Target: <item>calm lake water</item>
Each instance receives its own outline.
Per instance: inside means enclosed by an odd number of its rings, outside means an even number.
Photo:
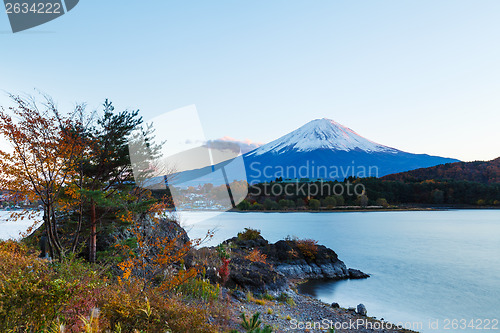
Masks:
[[[500,210],[452,210],[446,211],[379,212],[311,213],[226,213],[219,215],[212,213],[182,213],[181,218],[185,224],[192,224],[188,229],[191,237],[201,237],[209,228],[218,227],[215,236],[207,245],[213,245],[233,236],[246,227],[259,228],[265,238],[274,242],[288,235],[315,239],[334,250],[348,267],[356,268],[372,275],[369,279],[310,283],[302,286],[299,290],[327,302],[337,302],[343,307],[355,306],[360,303],[366,304],[369,315],[395,323],[401,323],[425,332],[463,332],[486,331],[500,331],[500,324],[494,325],[495,321],[488,324],[488,320],[500,319]]]
[[[21,220],[14,221],[10,219],[11,212],[2,210],[0,213],[0,240],[13,239],[18,239],[21,237],[21,233],[24,233],[29,227],[33,226],[35,220],[28,219],[28,218]],[[41,213],[39,213],[37,218],[41,219]]]

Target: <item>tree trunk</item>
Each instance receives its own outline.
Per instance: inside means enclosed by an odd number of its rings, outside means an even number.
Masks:
[[[54,226],[55,222],[52,217],[52,208],[50,204],[47,204],[45,208],[45,219],[47,234],[48,242],[49,244],[51,257],[54,258],[61,259],[62,253],[62,249],[60,244],[58,241],[58,237],[53,233],[57,233],[56,227]]]
[[[89,261],[91,262],[95,262],[96,260],[96,240],[97,242],[96,235],[96,206],[94,200],[91,200],[90,209],[90,242],[89,257]]]
[[[72,253],[75,254],[77,249],[80,234],[83,221],[83,205],[84,204],[80,203],[79,208],[79,213],[77,230],[76,230],[71,249]]]
[[[47,236],[47,241],[49,249],[49,256],[50,258],[54,258],[54,251],[53,240],[51,236],[52,233],[51,232],[50,220],[48,217],[47,205],[44,208],[44,217],[43,217],[45,225]]]

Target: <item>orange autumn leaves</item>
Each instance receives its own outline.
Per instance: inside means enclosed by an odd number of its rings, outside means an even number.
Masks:
[[[0,188],[14,194],[20,200],[27,200],[33,202],[40,202],[44,206],[45,218],[49,243],[54,255],[58,257],[65,256],[58,234],[58,229],[55,219],[55,211],[58,205],[59,198],[63,190],[70,182],[75,171],[75,164],[84,146],[80,141],[80,136],[76,131],[75,120],[61,115],[58,111],[54,102],[47,97],[42,108],[33,101],[16,96],[11,96],[16,106],[8,109],[0,109],[0,136],[6,139],[11,146],[11,151],[0,150]],[[82,111],[82,107],[78,106],[75,109],[75,114]]]
[[[207,233],[206,237],[202,239],[196,239],[185,242],[181,241],[182,233],[173,238],[163,237],[159,231],[162,223],[165,223],[165,218],[162,213],[166,211],[166,203],[162,202],[153,205],[146,214],[146,218],[139,219],[130,213],[120,215],[120,220],[131,224],[130,230],[135,241],[134,248],[130,245],[125,243],[119,243],[115,246],[121,250],[125,258],[118,266],[122,271],[122,279],[128,280],[133,279],[142,284],[143,288],[147,288],[151,285],[152,281],[156,281],[158,290],[165,292],[173,289],[183,284],[187,281],[195,277],[198,273],[198,267],[184,268],[183,259],[191,249],[199,245],[212,236],[211,232]]]

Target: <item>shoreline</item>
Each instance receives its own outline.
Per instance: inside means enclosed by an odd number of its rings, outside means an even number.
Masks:
[[[500,210],[500,207],[489,207],[491,206],[483,207],[464,207],[451,206],[447,207],[408,207],[386,208],[341,208],[335,209],[313,210],[308,209],[300,210],[246,210],[232,209],[222,212],[245,213],[334,213],[357,212],[399,212],[422,211],[441,211],[464,210]],[[182,210],[185,212],[220,212],[215,210]]]
[[[440,211],[463,210],[500,210],[500,207],[492,206],[485,206],[481,207],[475,206],[425,206],[417,207],[419,206],[402,207],[384,208],[376,206],[363,208],[359,206],[345,206],[337,208],[312,210],[313,209],[289,210],[290,209],[284,210],[241,210],[233,208],[226,211],[214,210],[206,209],[208,210],[187,209],[183,209],[184,212],[224,212],[247,213],[299,213],[303,212],[312,213],[328,213],[351,212],[387,212],[426,211]],[[0,208],[0,212],[13,212],[26,210],[35,211],[43,211],[41,209],[28,207],[29,208],[15,208],[17,209]],[[168,210],[172,212],[176,210]]]
[[[275,300],[245,299],[231,294],[230,304],[233,314],[232,318],[237,318],[239,313],[243,313],[248,317],[257,312],[261,314],[260,318],[264,324],[272,326],[276,332],[327,332],[329,328],[334,328],[335,332],[366,333],[370,332],[387,333],[391,332],[396,333],[414,333],[419,332],[399,326],[404,323],[393,323],[368,315],[363,315],[359,314],[352,308],[335,307],[316,298],[297,292],[294,290],[288,294],[294,302],[280,302]],[[241,328],[238,321],[232,321],[229,326],[235,329]],[[295,282],[291,282],[291,288],[295,289]]]

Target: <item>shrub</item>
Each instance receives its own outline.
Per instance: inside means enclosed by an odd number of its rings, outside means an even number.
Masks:
[[[13,242],[0,243],[0,332],[12,331],[41,331],[53,328],[60,321],[67,322],[69,331],[78,331],[81,327],[80,316],[95,306],[98,292],[106,278],[98,275],[91,266],[73,258],[60,262],[49,263],[38,259],[34,254],[30,254],[26,248]]]
[[[209,326],[208,316],[214,317],[217,325],[227,318],[226,309],[219,304],[219,287],[200,279],[189,279],[174,290],[167,293],[158,286],[150,286],[145,290],[141,289],[144,285],[134,277],[118,283],[95,270],[96,266],[73,258],[59,262],[48,262],[37,258],[23,246],[13,242],[0,242],[0,332],[62,332],[103,332],[169,332],[211,332],[214,328]]]
[[[264,305],[268,302],[264,299],[260,299],[255,297],[254,296],[252,292],[247,292],[246,297],[247,301],[255,303],[259,305]]]
[[[220,278],[223,285],[226,283],[229,277],[230,273],[229,265],[230,261],[230,259],[221,258],[222,262],[222,263],[217,272],[218,272]]]
[[[239,232],[237,235],[238,239],[243,240],[255,240],[260,238],[261,236],[261,231],[256,229],[249,228],[245,228],[243,232]]]
[[[317,253],[317,241],[310,239],[296,239],[295,242],[298,248],[305,257],[314,260]]]
[[[262,299],[269,300],[267,301],[271,301],[275,300],[275,296],[274,298],[271,294],[268,293],[266,293],[262,295]]]
[[[102,310],[102,329],[114,330],[121,327],[122,332],[132,332],[135,330],[142,330],[146,332],[163,332],[170,330],[173,332],[210,332],[211,330],[207,321],[208,311],[201,306],[189,305],[176,295],[166,295],[161,293],[156,289],[151,289],[146,291],[142,291],[135,282],[131,279],[114,288],[108,290],[101,301],[100,307]]]
[[[255,249],[251,251],[244,257],[247,259],[251,261],[252,262],[258,262],[262,263],[267,264],[267,255],[261,253],[258,249]]]
[[[188,297],[193,298],[201,299],[205,301],[216,300],[218,297],[220,292],[220,288],[219,284],[213,285],[208,280],[199,278],[195,278],[188,281],[188,282],[181,285],[177,288],[177,292],[179,292]]]
[[[295,306],[296,304],[292,297],[291,297],[285,293],[281,293],[278,297],[277,300],[280,302],[285,303],[291,306]]]
[[[259,305],[263,305],[267,304],[267,301],[262,299],[255,299],[255,300],[254,302]]]
[[[227,245],[220,243],[216,248],[217,254],[220,259],[229,259],[230,257],[229,251]]]
[[[387,208],[389,205],[386,199],[384,198],[379,198],[376,200],[376,204],[379,206],[384,206],[382,207]]]

